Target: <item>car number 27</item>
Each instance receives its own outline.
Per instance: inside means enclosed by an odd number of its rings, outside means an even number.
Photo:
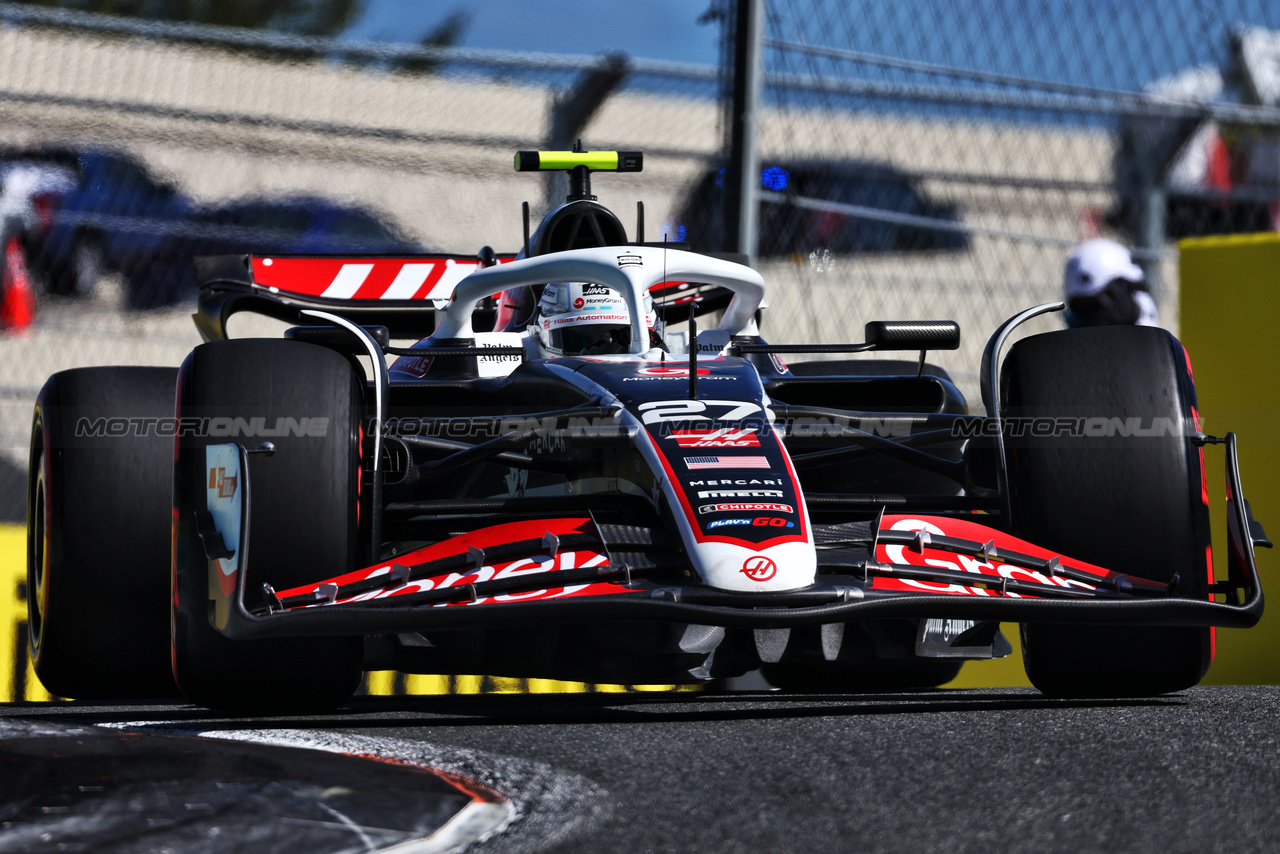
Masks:
[[[764,411],[760,405],[752,402],[723,400],[686,400],[653,401],[644,403],[639,406],[643,423],[647,425],[668,422],[696,420],[704,420],[737,422],[750,415]]]

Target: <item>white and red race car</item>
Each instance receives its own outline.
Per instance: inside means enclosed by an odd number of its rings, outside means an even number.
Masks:
[[[988,342],[982,376],[986,416],[973,415],[954,383],[924,361],[924,351],[959,346],[956,323],[872,321],[861,344],[770,345],[756,328],[766,282],[737,261],[627,237],[619,219],[590,196],[591,171],[640,169],[638,152],[520,152],[517,168],[569,170],[573,192],[530,233],[519,256],[202,259],[199,325],[205,338],[180,368],[83,368],[53,375],[35,409],[30,471],[30,640],[36,671],[52,693],[76,698],[184,695],[198,704],[234,711],[309,711],[342,705],[368,670],[537,677],[624,683],[702,682],[759,669],[782,689],[852,691],[935,686],[953,679],[963,661],[1009,653],[999,622],[1019,622],[1029,677],[1044,692],[1060,696],[1153,695],[1196,685],[1212,660],[1213,626],[1252,626],[1263,608],[1252,548],[1266,539],[1241,497],[1234,439],[1201,433],[1190,366],[1181,344],[1162,329],[1117,326],[1028,336],[1000,354],[1014,327],[1061,304],[1033,307],[1004,323]],[[544,307],[557,299],[580,310],[595,300],[619,319],[610,348],[570,351]],[[1210,549],[1204,446],[1219,444],[1227,450],[1229,545],[1216,573]],[[227,317],[250,309],[297,322],[284,339],[226,339]],[[843,360],[783,362],[784,355],[863,353]],[[715,327],[698,332],[696,317],[715,311]],[[917,360],[882,359],[885,351],[920,352]],[[431,333],[410,348],[389,341]]]

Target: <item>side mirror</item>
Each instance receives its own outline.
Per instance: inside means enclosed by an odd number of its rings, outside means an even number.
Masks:
[[[960,327],[955,321],[873,321],[865,324],[864,333],[866,343],[872,345],[875,350],[954,350],[960,346]]]

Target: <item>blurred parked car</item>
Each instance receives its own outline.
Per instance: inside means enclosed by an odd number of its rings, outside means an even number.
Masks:
[[[962,250],[969,244],[964,232],[887,221],[870,216],[856,216],[846,212],[800,207],[800,199],[866,208],[889,214],[903,214],[947,222],[959,221],[956,206],[932,201],[918,188],[915,177],[886,164],[850,161],[837,163],[811,162],[765,163],[760,174],[760,189],[786,194],[786,202],[762,201],[759,208],[757,258],[772,258],[826,251],[834,254],[934,250]],[[687,241],[695,251],[726,250],[723,214],[725,169],[721,168],[707,171],[677,207],[678,214],[666,230],[672,240]]]
[[[174,184],[156,177],[136,159],[118,152],[95,150],[45,149],[0,156],[0,162],[37,164],[48,176],[62,174],[63,181],[44,180],[30,197],[37,224],[25,234],[28,261],[52,294],[87,295],[104,272],[120,272],[128,306],[147,309],[193,299],[196,289],[192,258],[198,255],[249,253],[270,254],[358,253],[369,254],[411,253],[424,251],[371,211],[315,197],[298,197],[279,200],[251,198],[216,207],[200,207]]]
[[[141,163],[122,153],[92,149],[43,148],[5,156],[8,161],[39,167],[47,177],[32,198],[40,224],[25,241],[29,263],[51,294],[88,295],[103,272],[119,271],[125,274],[126,292],[131,305],[157,304],[148,297],[156,288],[149,278],[151,262],[164,241],[165,234],[185,221],[196,207],[174,184],[156,178]],[[139,275],[136,270],[146,270],[148,275]]]

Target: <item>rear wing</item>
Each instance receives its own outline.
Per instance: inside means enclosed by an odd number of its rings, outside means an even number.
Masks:
[[[205,341],[227,339],[227,321],[233,314],[244,311],[270,316],[287,322],[310,325],[300,314],[306,309],[335,311],[363,326],[386,326],[392,338],[424,338],[434,331],[438,318],[458,283],[477,269],[516,260],[516,253],[488,254],[476,255],[322,256],[261,256],[245,255],[197,257],[194,261],[199,291],[195,323]],[[659,310],[669,322],[682,321],[691,307],[698,316],[726,309],[734,292],[720,285],[670,280],[651,287],[651,293]],[[473,316],[478,328],[487,328],[496,312],[495,306],[482,302]],[[745,256],[709,252],[709,256],[745,264]]]
[[[333,310],[364,326],[386,326],[393,338],[422,338],[434,330],[437,310],[443,309],[457,284],[477,269],[514,260],[515,254],[485,254],[484,260],[477,255],[329,256],[220,256],[197,258],[195,264],[200,289],[195,322],[204,340],[226,339],[226,323],[233,314],[244,311],[267,315],[288,322],[305,323],[300,312],[309,309]],[[481,306],[479,314],[493,314],[492,306]]]

